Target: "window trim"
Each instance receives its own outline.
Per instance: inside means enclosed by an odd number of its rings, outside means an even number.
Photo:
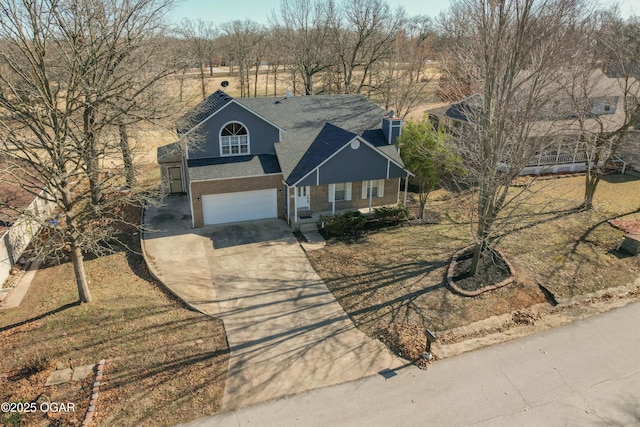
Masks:
[[[220,157],[227,157],[248,155],[251,153],[250,142],[250,135],[248,127],[243,123],[237,120],[233,120],[226,123],[220,128],[219,135],[219,151]],[[229,125],[235,123],[240,125],[246,130],[246,140],[247,152],[241,152],[240,148],[243,144],[239,142],[235,145],[230,144],[229,146],[230,154],[223,154],[223,137],[222,133],[225,128]],[[234,146],[238,146],[238,153],[231,152]],[[230,136],[224,136],[227,137],[237,136],[239,135],[232,135]]]
[[[344,182],[340,183],[329,184],[329,202],[337,202],[352,201],[352,182]],[[335,199],[336,191],[336,186],[342,184],[346,187],[344,190],[345,194],[344,199]]]
[[[362,181],[362,186],[361,199],[369,199],[369,182],[372,181],[372,188],[376,187],[377,191],[375,192],[378,193],[371,198],[380,198],[384,197],[384,193],[385,179],[380,179],[376,180],[370,180]]]

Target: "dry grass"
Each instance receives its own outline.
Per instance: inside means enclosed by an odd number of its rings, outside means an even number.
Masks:
[[[532,194],[529,206],[545,204],[545,211],[531,218],[523,217],[518,230],[506,237],[502,243],[503,249],[512,260],[521,277],[542,282],[557,296],[562,298],[585,294],[607,288],[626,284],[640,275],[638,258],[614,251],[623,236],[623,232],[609,225],[608,220],[617,218],[640,219],[640,181],[633,177],[618,175],[609,175],[600,183],[595,201],[595,209],[588,212],[577,212],[569,210],[580,204],[583,195],[584,177],[574,177],[542,181],[538,186],[541,190]]]
[[[399,329],[421,331],[425,327],[438,331],[447,330],[489,317],[524,308],[546,300],[535,280],[545,283],[558,297],[568,297],[626,284],[640,276],[640,263],[637,257],[629,257],[614,251],[623,233],[607,224],[608,219],[621,216],[628,219],[640,217],[640,181],[626,176],[612,175],[600,184],[596,200],[596,210],[578,213],[575,209],[581,201],[584,177],[579,176],[557,179],[543,179],[531,185],[522,204],[514,210],[514,220],[499,246],[516,268],[517,281],[512,285],[471,298],[457,295],[446,286],[445,272],[452,254],[470,242],[469,214],[474,207],[471,196],[456,196],[441,190],[435,193],[428,204],[429,209],[440,215],[440,224],[411,225],[372,233],[356,244],[331,241],[324,249],[308,253],[313,266],[360,328],[371,336],[387,338],[390,332],[397,337]],[[424,343],[424,337],[413,336],[412,340]],[[414,342],[404,346],[410,352]]]
[[[90,394],[90,379],[83,383],[72,382],[63,386],[44,387],[45,378],[58,366],[94,364],[103,359],[118,357],[123,359],[107,363],[98,403],[97,419],[99,424],[126,426],[174,424],[214,413],[219,409],[227,371],[228,351],[222,322],[188,310],[163,292],[150,278],[140,255],[123,252],[87,261],[86,267],[94,302],[78,306],[72,266],[68,264],[44,268],[38,272],[20,308],[0,312],[0,401],[42,400],[73,402],[77,410],[71,414],[30,414],[22,417],[23,425],[54,425],[54,418],[59,417],[58,425],[79,425],[88,405]],[[38,362],[35,369],[27,370]]]

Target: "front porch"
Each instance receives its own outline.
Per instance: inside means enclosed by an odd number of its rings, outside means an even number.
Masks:
[[[321,217],[334,215],[357,210],[366,215],[372,213],[375,208],[385,206],[394,206],[401,202],[399,198],[400,192],[400,178],[372,180],[367,181],[309,186],[298,186],[286,187],[285,193],[287,196],[285,218],[294,229],[299,229],[301,224],[316,223],[321,222]],[[406,204],[406,200],[401,201]]]

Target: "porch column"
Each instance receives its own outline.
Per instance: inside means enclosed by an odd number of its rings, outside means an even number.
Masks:
[[[328,186],[328,190],[330,194],[332,202],[332,215],[335,215],[335,184],[329,184]]]
[[[292,187],[294,191],[294,223],[296,223],[298,222],[297,205],[297,187],[295,186],[293,187]]]
[[[286,194],[287,212],[287,222],[290,226],[291,223],[290,218],[291,220],[290,201],[290,187],[287,185],[285,185],[286,190]]]
[[[368,189],[369,195],[369,213],[373,212],[372,211],[372,182],[374,181],[370,180],[368,185],[369,185]]]
[[[408,181],[409,175],[408,173],[405,179],[404,192],[404,199],[403,204],[406,209],[407,199],[408,185]]]

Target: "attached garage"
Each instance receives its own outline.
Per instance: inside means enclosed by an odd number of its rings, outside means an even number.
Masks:
[[[272,218],[278,218],[277,189],[270,189],[219,194],[209,195],[202,195],[202,206],[204,221],[204,225],[209,225],[233,222]]]

